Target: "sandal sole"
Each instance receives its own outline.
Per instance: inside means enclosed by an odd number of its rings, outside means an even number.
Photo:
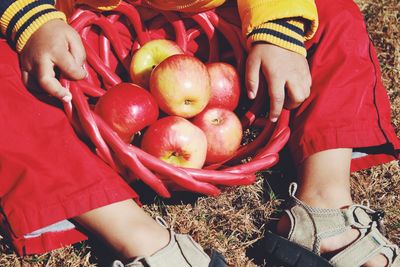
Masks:
[[[265,247],[267,254],[289,267],[334,267],[327,260],[320,256],[319,256],[303,247],[284,238],[271,232],[267,232],[265,235]]]
[[[226,267],[227,265],[226,261],[222,255],[216,251],[213,251],[211,256],[211,260],[209,264],[209,267]]]

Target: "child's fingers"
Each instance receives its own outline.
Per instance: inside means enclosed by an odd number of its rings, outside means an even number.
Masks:
[[[86,53],[83,45],[79,35],[74,33],[75,34],[70,34],[72,35],[68,37],[69,46],[69,50],[76,62],[79,66],[83,66],[84,62],[86,59]]]
[[[259,80],[261,61],[260,57],[256,56],[251,53],[250,53],[247,59],[246,64],[246,69],[245,76],[246,86],[248,94],[249,99],[253,99],[256,97],[258,90],[259,84]]]
[[[284,105],[285,95],[285,81],[280,79],[274,78],[269,78],[268,80],[267,78],[268,85],[268,89],[270,100],[270,109],[269,118],[272,122],[276,122],[278,119],[282,111]]]
[[[29,83],[28,85],[29,81],[29,73],[26,71],[21,71],[21,78],[25,86],[29,88]]]
[[[49,60],[45,60],[41,62],[41,63],[37,68],[37,79],[40,86],[46,91],[50,94],[60,99],[65,102],[70,102],[72,98],[71,94],[67,89],[62,86],[55,76],[54,67],[53,63]]]
[[[288,109],[292,109],[296,108],[302,104],[308,97],[310,93],[310,87],[303,81],[289,81],[286,83],[286,87],[287,97],[285,103],[285,107]]]
[[[25,86],[31,90],[39,91],[38,90],[40,89],[36,80],[35,77],[30,74],[26,71],[21,71],[21,78]]]
[[[60,55],[57,56],[53,62],[60,70],[63,75],[67,78],[76,80],[80,80],[86,77],[86,72],[81,65],[77,63],[71,53],[67,52],[67,53]]]

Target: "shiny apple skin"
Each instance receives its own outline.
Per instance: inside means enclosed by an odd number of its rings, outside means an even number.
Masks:
[[[174,115],[186,118],[190,118],[201,112],[207,106],[211,94],[209,74],[205,66],[200,60],[195,57],[186,55],[174,55],[169,57],[159,64],[153,71],[150,78],[150,91],[155,98],[161,110],[170,115]]]
[[[240,80],[237,72],[235,68],[231,65],[227,63],[221,62],[215,62],[206,64],[206,66],[210,76],[211,88],[211,96],[207,107],[218,107],[225,108],[232,111],[235,110],[238,105],[240,97]]]
[[[227,159],[235,153],[240,146],[243,133],[241,124],[239,119],[233,111],[221,108],[207,108],[206,109],[194,118],[193,117],[192,123],[202,129],[206,136],[208,145],[207,149],[206,164],[216,163]]]
[[[207,147],[207,142],[206,137],[203,131],[189,121],[181,117],[175,116],[168,116],[159,120],[150,126],[145,132],[141,142],[141,149],[158,158],[175,166],[178,166],[192,168],[202,168],[206,159]]]
[[[111,88],[101,97],[99,99],[95,107],[95,112],[119,135],[124,142],[129,143],[132,141],[134,134],[153,123],[158,119],[159,111],[157,103],[151,94],[143,88],[137,85],[129,83],[122,83]]]
[[[153,69],[160,63],[168,57],[172,55],[179,54],[183,54],[182,49],[174,42],[169,40],[161,39],[156,39],[148,42],[141,47],[134,53],[131,61],[130,70],[130,75],[132,82],[141,86],[146,89],[149,89],[149,83],[150,75]]]

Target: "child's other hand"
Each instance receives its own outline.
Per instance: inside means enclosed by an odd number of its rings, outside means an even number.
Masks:
[[[257,93],[259,85],[259,74],[261,69],[266,79],[268,86],[268,91],[270,98],[270,110],[269,117],[271,121],[275,122],[278,118],[284,106],[289,109],[293,109],[299,106],[310,94],[311,81],[311,77],[307,60],[302,55],[274,45],[266,43],[260,43],[253,46],[249,54],[246,64],[246,85],[249,98],[254,99]]]
[[[51,20],[38,29],[30,38],[28,42],[25,46],[20,55],[22,78],[25,85],[29,87],[32,82],[31,79],[33,78],[41,88],[50,94],[66,102],[71,101],[71,95],[69,91],[60,84],[56,77],[55,67],[66,77],[71,79],[78,80],[83,79],[86,75],[86,71],[82,68],[86,55],[80,37],[75,30],[62,20]]]

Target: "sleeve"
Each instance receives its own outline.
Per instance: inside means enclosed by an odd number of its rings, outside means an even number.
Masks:
[[[247,36],[247,45],[250,47],[253,43],[258,42],[267,42],[281,47],[300,54],[306,57],[306,51],[304,43],[305,38],[305,34],[304,30],[305,26],[305,22],[301,19],[297,18],[290,18],[286,19],[278,19],[263,23],[252,30]]]
[[[102,10],[106,11],[111,10],[118,6],[121,1],[122,0],[58,0],[55,5],[57,9],[63,12],[67,15],[65,16],[68,18],[72,15],[76,5],[77,5],[81,4],[86,5],[98,10]]]
[[[114,8],[118,6],[121,1],[122,0],[76,0],[75,3],[76,4],[84,4],[96,9],[105,11],[114,9]]]
[[[298,53],[305,55],[304,41],[310,39],[314,34],[318,26],[318,18],[317,9],[314,0],[238,0],[239,13],[242,21],[242,27],[243,33],[248,39],[247,43],[249,47],[255,42],[262,41],[269,42]]]
[[[168,1],[162,0],[144,0],[143,3],[148,6],[161,10],[170,10],[182,12],[200,12],[214,8],[219,6],[223,4],[227,0],[199,0],[195,1],[191,0],[172,0]]]
[[[65,14],[55,9],[54,4],[54,0],[0,0],[0,24],[1,32],[15,48],[19,52],[22,50],[32,34],[44,24],[49,21],[55,19],[59,19],[66,20]]]

